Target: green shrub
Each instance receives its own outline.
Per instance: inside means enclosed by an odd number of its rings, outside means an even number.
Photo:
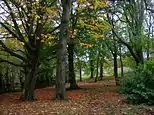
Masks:
[[[140,104],[138,103],[154,104],[154,68],[153,68],[154,66],[149,62],[148,62],[144,65],[146,66],[140,66],[134,71],[125,75],[120,81],[120,88],[119,88],[121,93],[126,94],[127,98],[127,101],[131,103]]]

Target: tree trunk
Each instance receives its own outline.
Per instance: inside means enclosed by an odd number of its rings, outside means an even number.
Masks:
[[[3,89],[4,86],[2,76],[1,72],[0,74],[0,93],[2,93],[4,88]]]
[[[150,41],[148,36],[147,48],[147,60],[149,60],[150,53],[149,48],[150,50],[150,45],[149,41]]]
[[[71,0],[61,0],[63,11],[61,20],[60,33],[59,37],[58,46],[59,46],[57,52],[57,63],[56,80],[56,99],[65,99],[63,100],[67,99],[66,92],[65,84],[66,72],[66,64],[67,48],[67,41],[69,37],[69,29],[68,31],[69,27],[70,14],[71,4]]]
[[[91,58],[90,63],[90,70],[91,76],[90,77],[91,79],[94,78],[94,69],[93,60]]]
[[[19,78],[21,91],[23,90],[24,86],[23,78],[21,74],[20,74]]]
[[[114,74],[116,85],[117,87],[119,84],[118,73],[118,69],[117,56],[118,49],[117,44],[118,43],[114,40],[113,42],[114,42],[113,46],[114,48],[112,53],[113,57],[113,62],[114,60],[113,64],[114,62]],[[116,39],[115,38],[114,32],[113,34],[113,39]],[[113,32],[113,30],[111,31]]]
[[[35,47],[35,49],[33,50],[29,48],[28,50],[27,48],[27,62],[24,62],[30,66],[24,68],[25,72],[25,79],[24,84],[23,93],[20,98],[21,100],[26,101],[34,101],[36,99],[35,96],[35,87],[37,78],[38,68],[39,70],[40,58],[39,60],[40,56],[39,58],[40,54],[40,45],[41,41],[39,40],[37,40],[33,38],[29,39],[29,44],[33,47]]]
[[[69,78],[70,88],[68,89],[79,89],[78,85],[77,85],[75,76],[74,67],[74,44],[73,43],[69,43],[68,46],[68,56],[69,70]]]
[[[150,34],[151,26],[152,26],[151,22],[150,23],[150,27],[148,29],[148,33],[147,46],[147,60],[149,60],[150,52]],[[151,16],[150,17],[150,21],[151,21]]]
[[[137,65],[138,67],[141,63],[141,65],[144,64],[144,60],[143,55],[142,46],[137,46],[135,49],[137,57],[138,57],[138,61]]]
[[[117,87],[119,84],[118,74],[118,70],[117,57],[117,53],[114,53],[113,57],[114,59],[114,74],[116,85]]]
[[[122,52],[121,46],[120,44],[120,56],[119,54],[120,59],[121,71],[121,77],[123,77],[123,64],[122,58],[122,54],[121,50]]]
[[[144,8],[145,4],[144,5],[144,0],[140,0],[140,2],[138,1],[135,2],[138,3],[138,7],[137,4],[134,9],[133,8],[134,12],[133,14],[135,13],[137,14],[133,16],[135,17],[131,17],[134,18],[135,25],[134,24],[131,28],[133,29],[135,27],[135,30],[133,36],[135,38],[134,40],[135,44],[134,49],[136,55],[138,59],[137,66],[141,65],[139,64],[143,65],[144,63],[143,53],[142,49],[143,51],[142,40],[140,37],[142,34],[142,28],[144,20],[144,12],[145,12]]]
[[[97,59],[96,72],[95,82],[97,82],[98,78],[99,70],[98,72],[99,68],[99,59],[100,51],[98,51]]]
[[[103,78],[103,74],[104,70],[103,72],[104,68],[103,70],[104,62],[104,57],[103,57],[100,62],[100,80],[104,79]]]
[[[59,41],[59,44],[61,44],[61,48],[60,46],[57,52],[57,63],[56,78],[56,98],[59,99],[67,99],[65,86],[66,72],[66,38],[63,39],[62,37]]]
[[[22,99],[20,100],[27,101],[32,101],[36,99],[35,96],[35,86],[37,78],[37,74],[39,63],[38,55],[34,55],[36,56],[33,58],[31,65],[32,63],[32,67],[31,68],[27,68],[28,75],[27,73],[26,76],[24,84],[23,93],[20,98]]]
[[[80,83],[82,80],[82,67],[81,60],[79,60],[79,69],[80,79]]]

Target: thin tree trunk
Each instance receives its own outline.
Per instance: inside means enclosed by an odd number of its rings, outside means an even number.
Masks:
[[[121,71],[121,77],[123,77],[123,66],[122,55],[121,49],[122,51],[121,46],[120,44],[120,56],[119,54],[120,59]]]
[[[97,82],[98,78],[99,70],[98,72],[99,68],[99,61],[100,51],[98,51],[97,59],[96,72],[95,82]]]
[[[21,74],[20,74],[19,78],[21,91],[23,90],[24,86],[23,78]]]
[[[82,67],[81,60],[79,60],[79,67],[80,79],[80,83],[82,80]]]
[[[146,40],[148,40],[147,43],[147,60],[149,60],[150,52],[150,29],[152,25],[151,22],[150,22],[150,26],[148,30],[149,31],[148,35],[148,39]],[[151,21],[151,15],[150,17],[150,21]]]
[[[119,84],[118,73],[118,69],[117,58],[117,54],[115,52],[113,56],[114,60],[114,74],[115,80],[117,87]]]
[[[79,89],[79,87],[76,82],[75,74],[74,67],[74,44],[73,43],[69,43],[68,46],[68,56],[69,70],[69,78],[70,88],[68,89]]]
[[[113,56],[113,59],[114,63],[113,61],[114,65],[114,74],[116,85],[117,87],[119,84],[118,72],[118,68],[117,57],[117,53],[118,49],[116,45],[118,45],[115,43],[117,43],[114,39],[114,50],[113,51],[115,52],[112,52]],[[113,33],[113,40],[115,36],[114,35]]]
[[[67,48],[67,41],[69,37],[69,29],[68,31],[69,27],[70,14],[71,4],[71,0],[61,0],[63,11],[61,20],[60,33],[59,37],[58,46],[59,46],[57,52],[57,63],[56,80],[56,99],[64,99],[64,100],[68,99],[66,95],[65,81],[66,75],[66,64]]]
[[[91,79],[94,78],[94,69],[93,60],[91,58],[90,63],[90,70],[91,76],[90,77]]]
[[[0,93],[4,92],[3,91],[3,84],[4,86],[3,82],[2,75],[0,72]]]
[[[104,79],[103,78],[103,71],[104,73],[103,69],[104,71],[103,65],[104,67],[104,57],[103,57],[100,62],[100,80]]]

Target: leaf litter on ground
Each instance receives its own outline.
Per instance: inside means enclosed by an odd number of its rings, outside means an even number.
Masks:
[[[21,92],[11,93],[5,93],[0,95],[0,115],[149,115],[148,109],[149,111],[150,109],[149,108],[142,106],[133,105],[127,104],[124,102],[125,96],[122,96],[124,95],[118,93],[114,80],[111,79],[109,80],[104,79],[104,80],[96,82],[87,82],[89,81],[83,82],[79,82],[78,85],[82,88],[78,90],[71,90],[67,91],[67,94],[70,100],[68,101],[55,101],[51,100],[54,98],[55,91],[54,87],[49,87],[41,89],[37,89],[36,91],[37,101],[31,102],[23,102],[19,100]]]

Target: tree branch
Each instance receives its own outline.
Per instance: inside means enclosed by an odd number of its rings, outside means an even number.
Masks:
[[[17,34],[11,30],[12,29],[5,24],[1,22],[0,21],[0,26],[1,24],[3,28],[4,27],[10,34],[12,34],[13,37],[19,38]]]
[[[17,64],[7,60],[0,58],[0,63],[6,63],[19,67],[25,67],[29,65],[20,64]]]
[[[14,25],[15,30],[18,34],[19,35],[18,39],[21,39],[19,40],[25,43],[24,37],[23,37],[22,33],[21,33],[18,25],[15,19],[16,19],[14,13],[11,11],[13,11],[12,8],[11,8],[6,0],[3,0],[7,7],[10,13],[10,15],[12,19],[12,21]]]
[[[0,39],[0,44],[4,50],[5,51],[10,54],[10,55],[18,58],[22,60],[22,61],[26,61],[26,59],[22,56],[18,54],[14,53],[16,52],[11,51],[11,49],[9,49]]]

